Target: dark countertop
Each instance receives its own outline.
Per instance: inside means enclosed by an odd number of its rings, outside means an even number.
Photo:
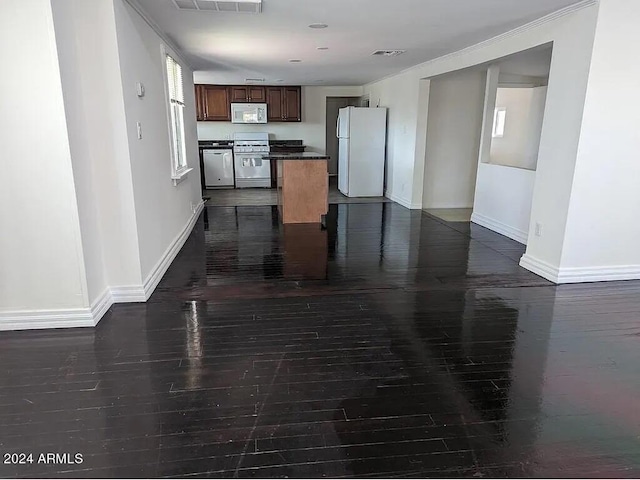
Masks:
[[[326,155],[318,153],[312,152],[302,152],[298,153],[272,153],[262,158],[269,160],[328,160],[330,157]]]
[[[269,142],[270,146],[285,147],[285,148],[290,147],[300,148],[301,147],[305,147],[302,140],[270,140]]]
[[[198,142],[199,148],[216,149],[233,149],[233,141],[227,140],[208,140],[202,141],[202,140]]]

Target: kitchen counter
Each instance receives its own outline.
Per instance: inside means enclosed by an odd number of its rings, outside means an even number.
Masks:
[[[319,160],[328,160],[330,157],[326,155],[318,153],[310,152],[302,152],[298,153],[272,153],[262,158],[269,160],[285,160],[289,161],[294,160],[294,161]]]
[[[276,166],[278,197],[278,208],[280,219],[283,224],[322,223],[322,217],[328,213],[328,156],[309,152],[308,153],[286,154],[271,154],[265,158],[271,160]]]

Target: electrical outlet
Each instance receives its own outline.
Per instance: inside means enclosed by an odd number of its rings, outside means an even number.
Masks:
[[[137,135],[138,139],[142,139],[142,131],[141,122],[137,122],[136,124],[137,128]]]
[[[535,228],[535,235],[539,237],[541,237],[543,228],[541,223],[537,222],[536,221]]]

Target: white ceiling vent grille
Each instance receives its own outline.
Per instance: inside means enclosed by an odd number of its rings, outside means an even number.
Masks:
[[[254,14],[261,13],[262,9],[262,0],[236,0],[232,1],[222,0],[171,0],[174,5],[178,10],[201,11],[221,12],[244,13],[252,13]]]
[[[378,50],[374,52],[371,55],[376,56],[393,57],[398,56],[406,52],[406,50]]]

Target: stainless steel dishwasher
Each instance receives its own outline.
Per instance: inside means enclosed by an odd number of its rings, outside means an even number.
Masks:
[[[233,160],[233,151],[230,149],[203,149],[203,153],[204,175],[206,188],[234,187],[234,182],[235,178]]]

